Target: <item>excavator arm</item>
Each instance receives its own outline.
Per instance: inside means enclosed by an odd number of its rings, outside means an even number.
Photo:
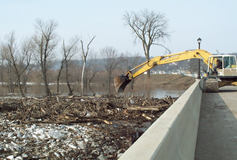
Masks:
[[[123,92],[129,82],[133,79],[137,77],[147,71],[158,65],[166,64],[175,62],[187,60],[197,58],[195,59],[200,59],[205,63],[208,65],[209,58],[211,55],[211,53],[207,52],[208,51],[197,49],[199,50],[192,50],[176,53],[163,56],[158,56],[151,59],[150,60],[143,63],[130,70],[124,75],[119,76],[114,78],[114,85],[117,93],[118,92]],[[209,68],[212,69],[213,69],[213,63],[209,63]]]

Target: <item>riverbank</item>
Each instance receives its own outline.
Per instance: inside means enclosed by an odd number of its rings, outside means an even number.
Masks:
[[[188,88],[195,82],[195,78],[181,75],[160,74],[154,74],[156,75],[151,75],[150,79],[147,78],[147,75],[143,75],[135,79],[132,87],[132,81],[128,84],[124,92],[125,95],[137,95],[149,97],[161,97],[164,95],[169,95],[167,96],[175,95],[179,96]]]
[[[155,74],[150,76],[152,77],[149,79],[147,79],[146,75],[143,75],[139,77],[135,80],[134,86],[139,86],[139,84],[143,84],[143,85],[147,83],[152,88],[158,88],[166,90],[185,90],[191,86],[195,81],[195,78],[182,75],[170,74]]]

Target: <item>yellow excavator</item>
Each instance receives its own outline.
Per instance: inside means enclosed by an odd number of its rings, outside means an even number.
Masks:
[[[232,85],[233,85],[237,86],[237,71],[236,56],[234,55],[225,55],[227,54],[219,55],[214,55],[204,50],[198,49],[196,50],[190,50],[178,53],[171,54],[162,56],[158,56],[151,59],[137,66],[130,70],[124,75],[119,76],[114,78],[114,84],[116,92],[123,92],[129,82],[145,72],[153,68],[158,65],[166,64],[181,61],[193,59],[200,59],[207,65],[207,69],[202,77],[204,80],[204,87],[203,89],[208,92],[218,92],[219,88],[223,86]]]

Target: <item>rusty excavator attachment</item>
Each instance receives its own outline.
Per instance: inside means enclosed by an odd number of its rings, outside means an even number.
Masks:
[[[131,81],[126,74],[126,76],[124,75],[120,75],[122,76],[118,76],[114,78],[114,86],[117,93],[123,92],[128,83]]]

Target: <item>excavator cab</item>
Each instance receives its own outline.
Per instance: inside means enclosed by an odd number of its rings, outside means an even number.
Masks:
[[[237,77],[237,73],[236,56],[234,55],[213,55],[208,58],[208,63],[207,78],[204,78],[205,82],[205,91],[208,92],[218,92],[220,87],[228,85],[236,85]]]
[[[236,56],[234,55],[212,55],[214,56],[210,56],[208,60],[208,71],[207,71],[209,75],[216,75],[218,77],[232,77],[230,76],[236,77],[237,75],[237,71]],[[213,68],[212,70],[209,68]]]

